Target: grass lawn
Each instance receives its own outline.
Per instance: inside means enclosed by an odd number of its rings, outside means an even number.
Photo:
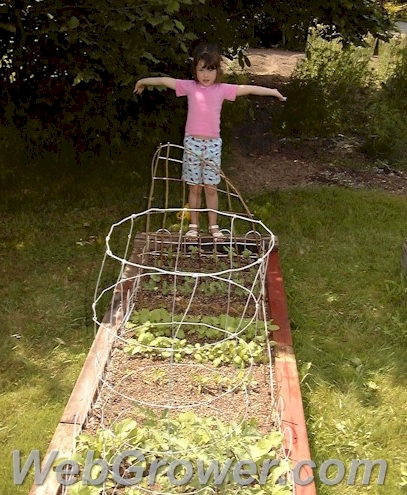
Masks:
[[[347,467],[353,459],[384,459],[389,463],[384,486],[361,486],[361,478],[355,486],[347,486],[346,479],[336,486],[318,485],[318,494],[390,494],[407,493],[401,484],[407,482],[406,472],[407,428],[407,285],[400,268],[401,245],[407,230],[407,199],[370,191],[356,191],[334,188],[321,188],[276,193],[253,200],[254,212],[279,235],[281,260],[293,334],[295,352],[302,375],[302,389],[313,460],[318,466],[330,459],[338,459]],[[333,480],[338,473],[334,468],[330,476]]]
[[[361,486],[361,475],[354,486],[347,486],[346,479],[335,487],[318,482],[318,494],[358,494],[362,493],[390,495],[404,493],[403,482],[407,483],[406,467],[407,429],[407,288],[400,267],[401,244],[407,233],[407,199],[379,192],[320,187],[271,193],[248,201],[255,214],[279,236],[280,254],[298,364],[301,371],[303,396],[313,459],[318,469],[327,459],[339,459],[348,467],[352,459],[387,459],[388,467],[384,486],[376,486],[376,470],[369,486]],[[20,191],[19,195],[3,195],[0,201],[0,219],[2,230],[0,241],[0,305],[2,318],[0,348],[0,441],[2,448],[0,467],[0,495],[27,494],[32,482],[32,476],[21,486],[14,486],[12,474],[12,450],[20,450],[24,460],[33,448],[45,452],[91,344],[94,331],[91,310],[94,289],[104,250],[104,238],[111,224],[132,213],[144,209],[144,193],[134,177],[121,191],[95,184],[93,192],[55,191]],[[328,473],[334,479],[336,474],[334,470]]]

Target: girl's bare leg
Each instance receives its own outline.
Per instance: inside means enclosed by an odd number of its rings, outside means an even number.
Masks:
[[[189,205],[191,209],[197,209],[201,208],[201,201],[202,185],[189,185]],[[198,225],[199,212],[194,211],[190,211],[190,216],[191,218],[190,223],[194,225]]]
[[[218,210],[218,200],[217,185],[204,185],[205,193],[206,205],[208,209]],[[217,224],[217,213],[209,210],[208,214],[209,226],[213,226]]]

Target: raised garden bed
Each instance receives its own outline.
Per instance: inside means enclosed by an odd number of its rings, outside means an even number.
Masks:
[[[178,236],[161,234],[136,235],[132,262],[136,274],[131,280],[132,287],[125,318],[126,323],[115,340],[111,357],[103,378],[103,386],[91,411],[78,447],[87,449],[96,442],[103,430],[113,432],[125,420],[135,421],[149,447],[150,463],[169,455],[181,457],[184,451],[197,450],[201,458],[222,459],[227,452],[240,456],[267,442],[267,448],[253,460],[260,467],[269,457],[281,460],[270,470],[267,480],[270,485],[268,493],[291,493],[290,470],[282,443],[278,411],[278,403],[272,365],[272,332],[278,328],[269,321],[265,296],[266,256],[275,246],[275,236],[258,236],[230,237],[217,244],[203,237],[196,243],[189,243]],[[173,422],[184,425],[186,412],[197,423],[204,425],[206,420],[212,426],[205,442],[201,439],[195,447],[188,439],[189,423],[178,428],[178,435],[174,435]],[[239,486],[229,477],[221,487],[224,493],[235,493]],[[232,452],[233,437],[246,445],[246,452]],[[160,442],[154,443],[155,434],[143,428],[151,426],[151,418],[161,418],[154,423],[154,431],[159,431]],[[154,485],[154,493],[162,493],[168,489],[162,479]],[[255,493],[261,486],[254,481],[246,489]],[[178,487],[177,492],[191,492],[191,484]],[[126,493],[126,488],[119,484],[114,487]],[[136,447],[145,450],[142,440]],[[243,443],[244,431],[248,436]],[[178,450],[181,443],[186,448]],[[146,483],[144,489],[152,489]]]
[[[127,416],[125,406],[122,415],[117,410],[112,417],[105,416],[109,408],[101,407],[102,396],[100,392],[101,380],[110,381],[109,373],[114,373],[109,347],[117,341],[115,335],[122,329],[123,308],[128,306],[129,280],[133,280],[134,274],[137,270],[134,266],[127,266],[123,274],[123,283],[116,286],[112,299],[112,304],[100,327],[86,363],[49,448],[48,455],[53,449],[57,449],[68,458],[72,453],[72,441],[81,430],[94,434],[97,428],[97,416],[103,412],[103,420],[105,424],[117,424]],[[269,300],[267,305],[274,320],[280,328],[272,333],[276,342],[274,364],[275,386],[271,387],[264,373],[255,374],[253,380],[259,384],[264,384],[270,394],[266,401],[269,405],[271,395],[277,387],[276,400],[284,406],[279,409],[280,417],[275,420],[272,416],[272,408],[259,428],[263,431],[279,423],[279,430],[284,432],[284,449],[291,461],[310,458],[294,356],[291,347],[291,340],[283,286],[277,251],[271,251],[267,268],[267,289]],[[34,486],[29,495],[58,494],[65,493],[63,489],[51,475],[44,486]],[[148,361],[155,366],[156,373],[151,368],[145,367],[146,378],[152,382],[161,378],[163,386],[170,368],[160,363]],[[315,488],[313,484],[296,487],[296,494],[315,494]],[[129,356],[123,354],[123,350],[115,350],[112,356],[121,354],[128,361]],[[100,374],[100,369],[104,368],[104,363],[110,363],[106,374]],[[228,386],[227,380],[219,382],[219,387]],[[199,378],[196,382],[195,394],[199,391]],[[206,387],[204,379],[200,385]],[[139,255],[134,252],[133,260]],[[134,402],[128,405],[134,409]],[[123,346],[119,342],[118,349]],[[155,394],[155,399],[161,395]]]
[[[182,236],[186,226],[185,210],[168,207],[169,183],[168,170],[161,176],[156,172],[161,159],[168,166],[168,147],[162,146],[153,162],[153,185],[150,195],[151,204],[156,179],[162,180],[165,195],[164,208],[151,208],[146,212],[130,216],[113,226],[107,237],[106,252],[93,305],[96,328],[95,341],[50,446],[59,450],[61,457],[72,459],[73,443],[78,472],[69,489],[52,478],[42,487],[34,487],[30,495],[69,493],[73,495],[160,493],[293,493],[289,460],[309,459],[309,453],[300,394],[279,267],[274,235],[247,211],[241,215],[230,211],[234,200],[242,200],[238,194],[230,194],[230,183],[225,179],[229,211],[218,212],[225,239],[214,244],[212,238],[201,234],[197,242],[190,242]],[[220,480],[213,478],[202,484],[195,468],[187,481],[183,465],[172,471],[173,481],[169,479],[166,468],[154,480],[148,476],[149,468],[164,459],[177,462],[185,458],[195,466],[205,459],[222,463],[243,460],[254,463],[256,474],[252,479],[247,472],[237,482],[233,471]],[[118,263],[118,276],[115,283],[103,289],[105,263]],[[91,450],[106,468],[106,472],[97,462],[93,470],[87,470],[86,457]],[[123,449],[136,449],[144,457],[119,457]],[[314,494],[313,484],[296,487],[296,494]],[[137,484],[132,483],[132,467],[142,467],[142,476]],[[147,233],[140,234],[139,222],[147,224]],[[103,318],[99,317],[109,299],[110,308]],[[73,483],[82,477],[87,483]],[[280,328],[276,329],[271,317]],[[175,214],[179,222],[173,223]]]

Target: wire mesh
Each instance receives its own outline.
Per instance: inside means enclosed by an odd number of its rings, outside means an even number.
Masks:
[[[262,407],[264,435],[269,428],[282,431],[280,416],[281,406],[273,365],[272,323],[267,311],[266,276],[268,256],[276,246],[276,238],[270,229],[252,215],[243,199],[223,173],[219,191],[224,209],[216,210],[224,236],[220,241],[203,232],[194,240],[186,239],[187,216],[185,184],[179,179],[183,147],[169,144],[159,146],[152,160],[152,179],[147,210],[127,217],[112,225],[106,238],[106,248],[95,292],[93,307],[95,331],[111,333],[112,323],[101,318],[106,309],[106,300],[120,309],[119,331],[115,331],[111,362],[120,354],[122,362],[112,369],[100,369],[101,391],[95,405],[98,412],[98,427],[112,434],[115,425],[125,418],[135,417],[137,408],[149,409],[163,413],[162,423],[165,434],[165,449],[153,448],[155,455],[185,455],[196,448],[190,445],[184,447],[172,433],[171,426],[181,412],[192,411],[231,425],[227,432],[211,429],[205,449],[210,449],[230,436],[238,435],[242,424],[257,414],[253,405],[253,376],[260,380],[266,402]],[[117,266],[117,275],[113,282],[103,287],[105,266],[108,261]],[[280,447],[280,457],[289,464],[287,449]],[[291,473],[288,467],[283,481],[290,483]],[[212,210],[201,207],[198,211],[201,216]],[[150,493],[170,493],[156,488]],[[180,493],[180,487],[174,487],[173,493]],[[121,407],[110,411],[117,402]],[[202,445],[196,447],[202,453]]]

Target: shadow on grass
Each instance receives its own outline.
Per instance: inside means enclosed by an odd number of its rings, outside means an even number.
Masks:
[[[76,176],[66,176],[55,182],[40,181],[3,192],[0,201],[0,217],[2,225],[2,235],[0,241],[0,257],[2,270],[0,284],[0,306],[2,313],[2,329],[0,374],[1,392],[5,393],[22,389],[31,383],[41,383],[48,400],[60,400],[68,394],[80,369],[76,359],[79,354],[82,362],[93,339],[92,303],[96,282],[104,252],[105,237],[112,223],[134,212],[145,208],[149,179],[149,163],[135,171],[120,170],[120,164],[111,164],[110,168]],[[118,273],[111,273],[111,279],[105,283],[113,283]],[[64,356],[65,361],[59,362],[60,356]],[[55,370],[53,362],[59,363]]]

